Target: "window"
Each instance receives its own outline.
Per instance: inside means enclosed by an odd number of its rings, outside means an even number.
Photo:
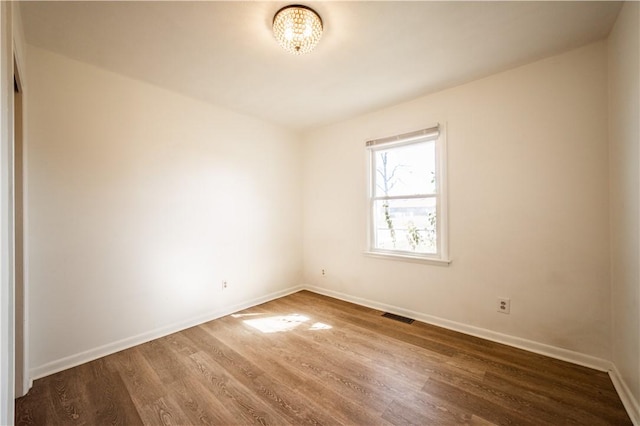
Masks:
[[[375,140],[366,142],[370,160],[369,219],[369,254],[430,260],[449,263],[447,253],[445,179],[445,142],[440,125],[432,128],[388,138]]]

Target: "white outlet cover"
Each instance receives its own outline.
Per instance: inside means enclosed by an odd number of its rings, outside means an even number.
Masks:
[[[497,311],[501,313],[508,314],[510,313],[510,299],[508,298],[498,298],[497,301]]]

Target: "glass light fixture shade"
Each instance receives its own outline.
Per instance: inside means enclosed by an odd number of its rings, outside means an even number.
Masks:
[[[298,55],[310,52],[317,44],[322,36],[323,26],[320,16],[313,10],[305,6],[299,5],[290,5],[279,10],[275,15],[273,21],[273,32],[276,39],[281,46],[289,52]]]

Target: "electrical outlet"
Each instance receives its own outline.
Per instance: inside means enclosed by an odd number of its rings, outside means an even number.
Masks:
[[[223,280],[222,283],[222,290],[223,290],[227,289],[228,285],[226,280]]]
[[[508,298],[498,298],[497,301],[497,311],[501,313],[508,314],[510,313],[510,299]]]
[[[322,269],[321,272],[322,276],[326,276],[326,274],[325,269]]]

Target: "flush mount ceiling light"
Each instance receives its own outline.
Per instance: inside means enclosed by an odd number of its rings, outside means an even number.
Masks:
[[[290,5],[279,10],[275,15],[273,21],[273,32],[276,39],[283,48],[291,53],[298,55],[310,52],[316,46],[322,35],[323,27],[322,21],[320,17],[315,11],[308,7],[300,5]]]

